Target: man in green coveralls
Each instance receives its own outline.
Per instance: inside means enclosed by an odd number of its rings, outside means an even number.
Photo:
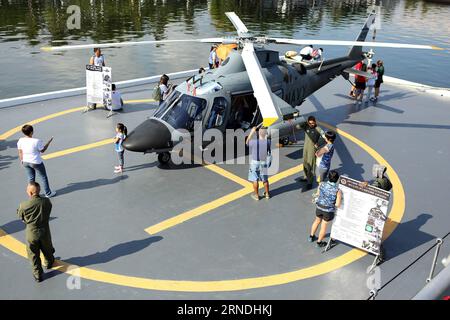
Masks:
[[[324,131],[319,127],[317,125],[316,120],[314,116],[310,116],[307,121],[300,124],[300,126],[305,132],[305,137],[304,148],[303,152],[304,170],[305,178],[302,178],[301,181],[307,182],[306,190],[310,190],[312,187],[316,166],[316,157],[315,153],[319,148],[319,142],[320,138],[324,135]]]
[[[54,263],[55,259],[53,255],[55,251],[52,244],[49,222],[50,215],[52,208],[52,204],[48,198],[42,198],[39,196],[40,190],[40,185],[32,181],[27,188],[27,193],[30,199],[27,201],[21,203],[17,211],[18,216],[26,225],[26,236],[28,257],[32,265],[33,276],[36,282],[41,282],[43,271],[41,263],[40,254],[42,252],[46,261],[46,268],[51,269]]]

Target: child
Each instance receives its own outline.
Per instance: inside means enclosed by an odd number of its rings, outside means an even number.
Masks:
[[[369,102],[374,100],[371,98],[372,92],[374,89],[378,76],[376,70],[376,64],[372,64],[372,65],[373,66],[368,68],[368,72],[372,74],[372,77],[367,79],[367,86],[368,90],[365,102],[366,104],[366,106]]]
[[[116,127],[116,131],[117,133],[115,137],[115,151],[118,153],[120,165],[115,167],[115,169],[114,173],[121,173],[123,172],[124,164],[124,150],[122,145],[127,135],[127,128],[122,123],[118,123]]]

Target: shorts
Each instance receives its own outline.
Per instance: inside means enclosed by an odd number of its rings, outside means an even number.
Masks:
[[[248,177],[249,182],[255,182],[259,181],[266,182],[268,181],[268,171],[267,164],[263,162],[253,161],[252,161],[250,165]]]
[[[355,84],[355,88],[357,89],[364,90],[366,89],[366,83],[364,82],[356,82]]]
[[[383,80],[379,81],[378,79],[375,83],[375,88],[380,88],[381,84],[382,82],[383,84]]]
[[[333,220],[334,218],[334,212],[327,212],[322,210],[318,208],[316,208],[316,217],[317,217],[324,220],[324,221],[329,222]]]

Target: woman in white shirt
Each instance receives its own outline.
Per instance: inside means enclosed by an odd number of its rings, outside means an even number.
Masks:
[[[41,155],[43,153],[47,150],[50,144],[54,140],[52,138],[44,145],[41,139],[36,139],[32,137],[34,132],[33,127],[29,125],[25,125],[22,129],[22,131],[25,136],[20,139],[17,144],[19,155],[20,160],[22,164],[26,170],[28,176],[29,182],[35,182],[36,170],[40,177],[42,178],[46,197],[49,198],[56,196],[56,192],[52,191],[51,192],[46,171]]]

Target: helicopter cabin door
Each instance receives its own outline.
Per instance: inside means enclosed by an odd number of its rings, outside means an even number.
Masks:
[[[230,115],[227,122],[227,129],[241,129],[246,130],[254,126],[256,126],[262,122],[262,116],[255,98],[253,92],[232,95],[231,100],[231,110]]]

